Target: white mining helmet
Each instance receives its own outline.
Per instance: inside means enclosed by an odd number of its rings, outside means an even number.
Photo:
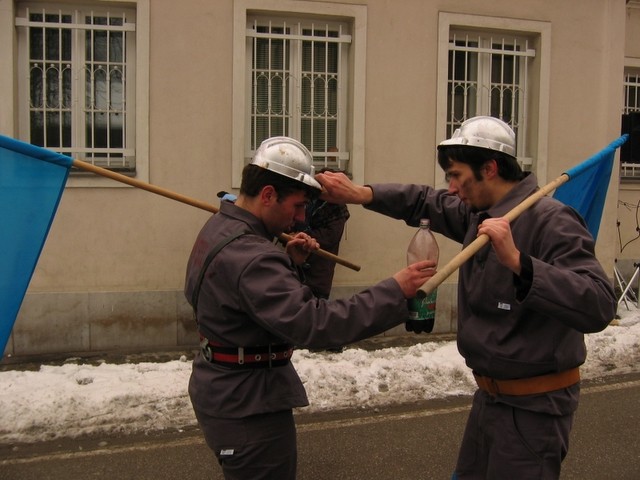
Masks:
[[[456,129],[450,139],[442,141],[437,148],[458,145],[463,145],[483,148],[504,153],[516,158],[516,143],[515,134],[508,124],[497,118],[488,116],[478,116],[469,119],[462,123],[460,128]]]
[[[288,137],[281,136],[269,138],[264,140],[256,151],[253,159],[252,164],[256,165],[279,174],[301,182],[313,188],[321,190],[321,186],[314,178],[314,169],[312,156],[306,147],[301,143],[294,139]]]

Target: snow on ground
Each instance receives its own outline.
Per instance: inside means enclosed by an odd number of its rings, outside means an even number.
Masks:
[[[167,362],[147,362],[118,364],[103,362],[96,366],[72,359],[60,366],[42,365],[38,371],[9,370],[0,373],[0,444],[41,441],[87,434],[116,432],[129,433],[176,429],[197,425],[186,390],[192,363],[183,357]],[[295,350],[293,362],[306,388],[311,405],[299,411],[313,412],[362,407],[378,407],[456,395],[469,395],[476,388],[470,371],[457,351],[454,341],[421,343],[407,347],[392,347],[369,351],[357,348],[347,348],[343,353],[313,352],[306,350]],[[600,333],[587,335],[588,359],[581,371],[584,379],[640,371],[640,310],[621,305],[620,320]]]

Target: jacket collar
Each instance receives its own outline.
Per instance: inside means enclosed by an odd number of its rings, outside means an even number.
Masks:
[[[221,202],[219,214],[223,215],[246,224],[249,230],[253,233],[273,241],[275,237],[267,231],[262,221],[250,212],[237,206],[233,202],[225,201]]]
[[[539,189],[537,179],[534,174],[530,172],[526,172],[524,178],[518,183],[498,202],[493,206],[484,212],[478,212],[484,217],[498,218],[503,216],[528,197]]]

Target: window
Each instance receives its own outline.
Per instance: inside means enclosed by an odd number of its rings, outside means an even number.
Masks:
[[[463,121],[474,116],[487,115],[502,119],[512,127],[516,134],[516,156],[525,170],[534,172],[540,182],[546,183],[547,167],[550,66],[550,37],[551,25],[547,22],[502,18],[440,12],[439,17],[438,76],[436,143],[450,137]]]
[[[620,154],[620,175],[622,179],[637,181],[640,177],[640,141],[638,134],[630,133],[640,127],[640,66],[625,66],[623,88],[624,98],[622,122],[622,133],[629,133],[632,137],[621,147]],[[628,63],[639,63],[630,60]]]
[[[317,169],[327,167],[346,170],[348,166],[348,155],[345,144],[345,123],[343,117],[347,101],[345,86],[348,67],[346,63],[351,37],[344,33],[348,25],[313,21],[294,21],[283,19],[252,17],[247,27],[248,47],[247,56],[250,60],[251,101],[247,113],[250,125],[249,150],[253,153],[264,139],[274,136],[291,136],[301,141],[311,151]]]
[[[16,24],[18,28],[19,70],[23,81],[19,82],[20,116],[19,129],[20,137],[34,144],[122,173],[135,174],[137,170],[135,126],[136,86],[136,13],[135,9],[86,7],[66,4],[57,6],[27,5],[18,10]]]
[[[640,112],[640,68],[625,67],[624,84],[624,114],[628,114],[634,112]]]
[[[535,57],[535,50],[530,48],[528,38],[488,32],[472,33],[454,30],[450,32],[448,70],[446,136],[450,137],[463,121],[476,115],[487,115],[502,119],[512,127],[517,136],[517,156],[526,168],[530,168],[531,162],[527,152],[526,137],[527,106],[525,102],[528,92],[528,77],[529,65]]]
[[[352,31],[365,32],[366,9],[362,6],[290,1],[271,2],[267,5],[259,0],[239,0],[234,3],[235,17],[234,60],[233,187],[239,187],[242,168],[250,161],[261,142],[266,138],[283,135],[298,139],[311,151],[316,169],[325,167],[345,170],[356,179],[361,179],[364,171],[362,160],[364,148],[364,69],[366,34],[361,33],[356,46]]]

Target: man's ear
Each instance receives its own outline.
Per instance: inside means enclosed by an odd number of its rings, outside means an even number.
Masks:
[[[270,185],[265,185],[262,189],[260,193],[260,197],[262,204],[267,206],[271,205],[277,201],[277,193],[274,188],[274,187]]]
[[[498,176],[498,167],[497,162],[495,159],[491,159],[486,162],[485,162],[484,166],[485,174],[486,178],[493,178],[497,176]]]

